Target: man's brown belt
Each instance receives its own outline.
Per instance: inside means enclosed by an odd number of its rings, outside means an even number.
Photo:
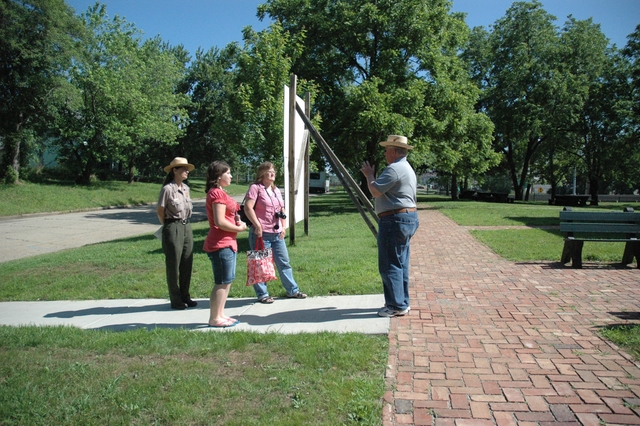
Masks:
[[[378,217],[383,217],[395,214],[413,212],[417,211],[417,208],[400,208],[402,209],[391,210],[383,212],[378,214]]]

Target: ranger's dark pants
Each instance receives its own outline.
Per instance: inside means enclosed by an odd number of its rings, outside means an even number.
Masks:
[[[167,282],[171,304],[173,305],[189,301],[191,299],[189,291],[193,260],[193,236],[190,223],[184,224],[178,221],[165,224],[163,229],[162,238],[162,245],[165,256]]]

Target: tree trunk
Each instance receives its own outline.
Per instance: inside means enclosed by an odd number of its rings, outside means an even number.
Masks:
[[[511,168],[511,173],[512,184],[514,189],[515,195],[515,200],[523,200],[523,188],[517,177],[517,175],[514,168]]]
[[[594,206],[598,206],[599,205],[599,201],[598,196],[599,188],[598,179],[596,178],[590,178],[589,183],[590,181],[590,187],[589,192],[591,196],[591,200],[590,205]]]
[[[135,163],[133,159],[132,158],[129,162],[129,178],[128,183],[131,184],[134,182],[135,174]]]
[[[529,201],[531,189],[532,188],[532,184],[531,183],[527,183],[525,194],[524,201]]]
[[[12,183],[16,183],[19,181],[20,165],[20,140],[15,140],[12,147],[11,160],[11,166],[15,173],[15,181]]]
[[[88,160],[83,169],[81,174],[76,180],[77,184],[88,185],[91,183],[91,178],[93,170],[93,164],[91,160]]]
[[[6,184],[16,184],[20,182],[19,178],[20,168],[20,147],[22,138],[20,132],[21,124],[16,125],[16,132],[5,137],[5,160],[3,163],[5,166],[3,179]]]
[[[554,158],[554,154],[555,150],[551,149],[549,153],[549,179],[551,187],[551,199],[555,199],[555,198],[557,191],[557,180],[555,174],[555,170],[553,158]]]
[[[360,173],[361,178],[360,179],[360,188],[365,195],[367,199],[371,200],[373,197],[369,189],[368,185],[366,181],[366,177]]]
[[[503,151],[506,155],[514,187],[515,195],[515,200],[523,200],[524,187],[532,159],[537,150],[543,142],[545,138],[530,137],[527,146],[522,162],[522,167],[519,178],[516,168],[516,164],[514,158],[514,148],[510,142],[508,145]]]
[[[522,185],[518,178],[513,157],[512,148],[505,151],[505,155],[506,155],[513,187],[515,194],[515,200],[523,200],[523,194]]]
[[[2,164],[3,168],[2,173],[2,178],[5,184],[16,184],[20,182],[19,179],[20,164],[19,160],[20,154],[20,144],[17,139],[9,138],[5,138],[5,150],[6,148],[5,158]]]
[[[451,184],[452,189],[451,192],[451,196],[452,200],[457,201],[458,199],[457,180],[457,175],[456,173],[452,173]]]

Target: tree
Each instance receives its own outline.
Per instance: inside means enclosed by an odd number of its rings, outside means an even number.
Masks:
[[[624,118],[630,109],[628,97],[629,91],[627,68],[619,55],[611,52],[603,53],[602,64],[602,72],[590,82],[589,95],[582,110],[583,119],[574,126],[572,134],[572,153],[581,161],[588,180],[588,188],[591,195],[591,205],[598,205],[598,194],[605,188],[604,183],[614,181],[617,172],[621,170],[621,165],[626,163],[623,158],[634,155],[634,150],[626,144]]]
[[[582,152],[580,148],[576,148],[574,131],[585,122],[584,107],[589,98],[593,93],[593,83],[602,77],[605,50],[608,43],[597,25],[590,19],[581,21],[569,16],[559,36],[557,66],[552,102],[553,114],[545,118],[546,124],[546,136],[539,149],[540,155],[533,157],[530,172],[531,180],[540,178],[551,185],[551,197],[554,198],[558,191],[559,182],[567,181],[577,173],[577,169],[586,170],[579,161],[577,153]]]
[[[302,78],[316,83],[318,91],[312,107],[321,119],[323,136],[349,169],[356,173],[364,159],[382,165],[383,157],[378,143],[392,133],[407,135],[416,148],[410,158],[416,168],[437,167],[450,172],[484,167],[492,164],[494,156],[490,148],[491,123],[472,108],[478,93],[470,83],[457,53],[468,32],[461,15],[449,14],[450,2],[443,0],[352,0],[319,0],[311,2],[295,0],[270,0],[259,7],[259,17],[269,15],[294,37],[304,35],[303,50],[292,66],[292,71]]]
[[[6,153],[0,175],[4,175],[5,181],[12,183],[18,182],[20,169],[21,147],[31,136],[46,110],[49,101],[54,89],[64,83],[64,76],[76,47],[76,43],[82,35],[82,27],[69,6],[62,0],[2,0],[0,4],[0,117],[0,138],[4,144]]]
[[[127,132],[131,138],[124,139],[120,151],[119,159],[129,166],[129,182],[132,182],[135,174],[135,167],[139,159],[145,157],[149,158],[148,154],[160,151],[166,147],[175,145],[177,138],[183,133],[187,123],[187,113],[185,107],[188,102],[187,96],[177,93],[177,87],[183,75],[184,63],[177,57],[172,49],[158,38],[145,41],[137,53],[142,66],[135,70],[140,72],[138,79],[137,96],[129,102],[131,113],[126,117],[129,119]],[[162,161],[167,161],[165,156]]]
[[[566,74],[571,76],[571,92],[580,97],[579,106],[576,110],[577,118],[573,120],[566,134],[568,143],[561,147],[573,156],[575,165],[577,160],[588,179],[592,205],[598,205],[598,195],[602,181],[611,180],[613,170],[611,166],[620,155],[625,155],[620,151],[619,136],[620,132],[619,103],[623,100],[626,89],[625,70],[620,76],[622,61],[616,66],[615,49],[607,49],[608,41],[598,26],[589,20],[580,21],[570,18],[565,25],[565,29],[562,35],[564,51],[562,62]]]
[[[557,93],[565,93],[564,81],[558,69],[558,44],[557,33],[553,23],[556,18],[544,11],[538,1],[529,3],[516,2],[507,11],[505,16],[497,21],[491,33],[476,32],[472,40],[473,44],[467,53],[474,74],[473,78],[479,86],[483,88],[479,109],[485,110],[495,125],[495,150],[502,153],[504,164],[512,180],[516,199],[523,199],[531,162],[542,145],[554,132],[553,117],[562,106],[562,99],[558,99]]]
[[[284,32],[280,24],[275,23],[265,30],[258,33],[247,27],[243,32],[244,46],[239,55],[237,65],[236,82],[238,93],[239,107],[236,111],[239,119],[245,124],[244,140],[247,151],[244,157],[245,162],[254,164],[264,161],[272,161],[282,171],[283,114],[284,86],[289,84],[292,65],[299,55],[301,49],[300,40],[304,35],[295,38]]]
[[[55,143],[59,148],[60,157],[66,160],[79,183],[87,184],[98,166],[108,161],[118,161],[128,166],[131,182],[137,158],[150,151],[174,144],[184,125],[185,112],[182,107],[186,101],[185,96],[176,93],[177,84],[182,76],[182,65],[177,56],[158,39],[150,40],[142,45],[137,28],[117,16],[110,22],[107,17],[105,6],[97,4],[83,14],[90,35],[84,54],[76,59],[69,73],[69,85],[59,93],[55,113],[58,136]]]
[[[213,48],[206,52],[199,49],[196,53],[194,61],[190,64],[184,81],[179,88],[181,92],[190,96],[191,102],[188,108],[189,123],[185,134],[180,140],[179,153],[187,157],[197,166],[207,166],[214,159],[226,160],[231,166],[239,156],[236,152],[244,153],[245,149],[242,140],[242,123],[236,119],[236,114],[232,112],[238,104],[234,70],[237,62],[237,58],[239,47],[234,43],[223,49]]]
[[[192,103],[189,126],[184,141],[184,146],[190,155],[207,163],[214,159],[224,159],[235,170],[248,172],[259,163],[267,160],[282,166],[283,105],[284,85],[288,84],[292,60],[300,49],[298,42],[284,33],[281,26],[276,23],[261,32],[255,32],[249,26],[243,30],[244,46],[232,43],[223,49],[213,48],[206,52],[199,50],[182,87],[182,91],[191,95]],[[301,87],[311,88],[303,80]]]
[[[640,190],[640,169],[637,164],[640,164],[640,23],[635,29],[635,31],[629,35],[627,45],[623,48],[622,53],[629,67],[628,79],[629,83],[627,106],[621,108],[624,122],[623,126],[624,130],[623,136],[625,145],[625,154],[622,159],[620,170],[620,177],[629,191]]]

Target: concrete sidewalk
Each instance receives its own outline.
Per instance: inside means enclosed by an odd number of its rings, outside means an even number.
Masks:
[[[310,297],[306,299],[288,299],[276,298],[273,304],[258,304],[255,298],[237,298],[228,300],[225,307],[225,314],[240,320],[240,324],[234,327],[221,329],[208,327],[209,299],[196,299],[199,306],[181,311],[171,310],[167,299],[135,299],[115,300],[0,302],[0,324],[14,326],[26,325],[45,326],[69,325],[85,329],[102,329],[118,331],[140,328],[184,328],[202,331],[232,331],[275,332],[289,334],[305,332],[311,333],[324,332],[355,332],[369,334],[386,334],[389,329],[389,319],[378,317],[377,312],[384,304],[383,295],[366,295],[362,296],[344,296]]]

